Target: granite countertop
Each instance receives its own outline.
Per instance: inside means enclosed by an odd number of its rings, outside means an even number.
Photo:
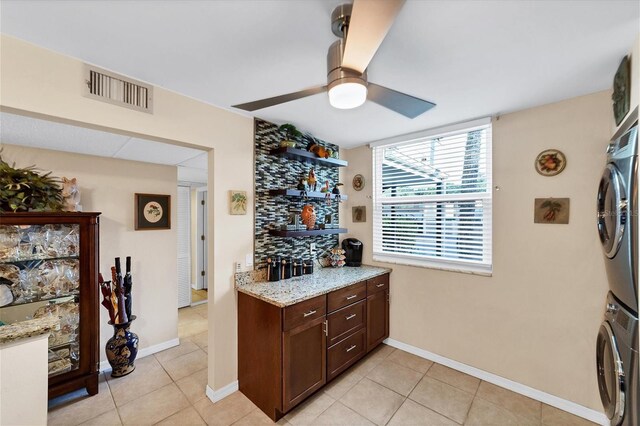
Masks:
[[[19,322],[8,325],[0,326],[0,344],[5,343],[11,343],[21,339],[31,337],[48,333],[58,328],[60,321],[59,317],[48,316],[43,317]]]
[[[262,281],[252,282],[236,282],[236,289],[240,292],[250,295],[280,307],[285,307],[368,279],[391,272],[391,269],[364,265],[360,267],[324,268],[317,270],[312,274],[275,282]]]

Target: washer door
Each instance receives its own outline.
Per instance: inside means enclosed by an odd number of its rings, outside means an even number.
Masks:
[[[624,372],[617,345],[616,339],[608,322],[605,322],[601,325],[597,340],[597,350],[596,354],[598,381],[598,385],[601,399],[606,415],[611,421],[611,426],[616,426],[620,424],[625,414],[625,396],[626,389]]]
[[[626,197],[619,170],[612,164],[608,164],[603,173],[599,186],[597,198],[597,226],[599,235],[605,254],[608,258],[613,258],[617,253],[620,247],[624,233],[627,216],[627,204]]]

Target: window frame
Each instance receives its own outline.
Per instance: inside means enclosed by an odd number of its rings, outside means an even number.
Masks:
[[[435,269],[439,270],[491,276],[493,271],[493,223],[492,144],[493,140],[491,117],[459,123],[374,142],[368,145],[372,148],[373,224],[373,261]],[[419,143],[466,133],[480,129],[487,129],[485,150],[486,186],[484,192],[465,192],[454,194],[407,196],[395,198],[382,196],[382,150],[378,149]],[[483,207],[483,255],[482,261],[452,259],[448,258],[436,258],[427,256],[384,252],[381,241],[376,237],[382,235],[382,209],[384,205],[415,204],[439,202],[446,203],[453,201],[467,201],[480,202]]]

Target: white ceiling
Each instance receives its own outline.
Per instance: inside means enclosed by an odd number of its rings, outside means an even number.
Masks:
[[[355,110],[343,111],[330,108],[325,93],[256,112],[256,116],[280,123],[289,121],[321,138],[348,147],[375,140],[468,119],[527,108],[610,88],[613,74],[638,35],[640,8],[638,1],[595,0],[519,1],[430,1],[408,0],[369,68],[370,81],[437,103],[437,107],[412,121],[370,102]],[[326,51],[335,38],[330,29],[329,17],[338,0],[276,1],[89,1],[31,1],[1,0],[2,32],[221,107],[287,93],[326,83]]]
[[[2,112],[0,116],[0,144],[9,144],[105,157],[159,164],[177,166],[178,181],[207,184],[207,153],[201,150],[121,135],[18,115]]]

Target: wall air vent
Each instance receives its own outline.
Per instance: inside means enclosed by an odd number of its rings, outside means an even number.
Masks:
[[[153,113],[153,86],[101,69],[91,66],[85,64],[85,90],[84,95],[87,97],[144,112]]]

